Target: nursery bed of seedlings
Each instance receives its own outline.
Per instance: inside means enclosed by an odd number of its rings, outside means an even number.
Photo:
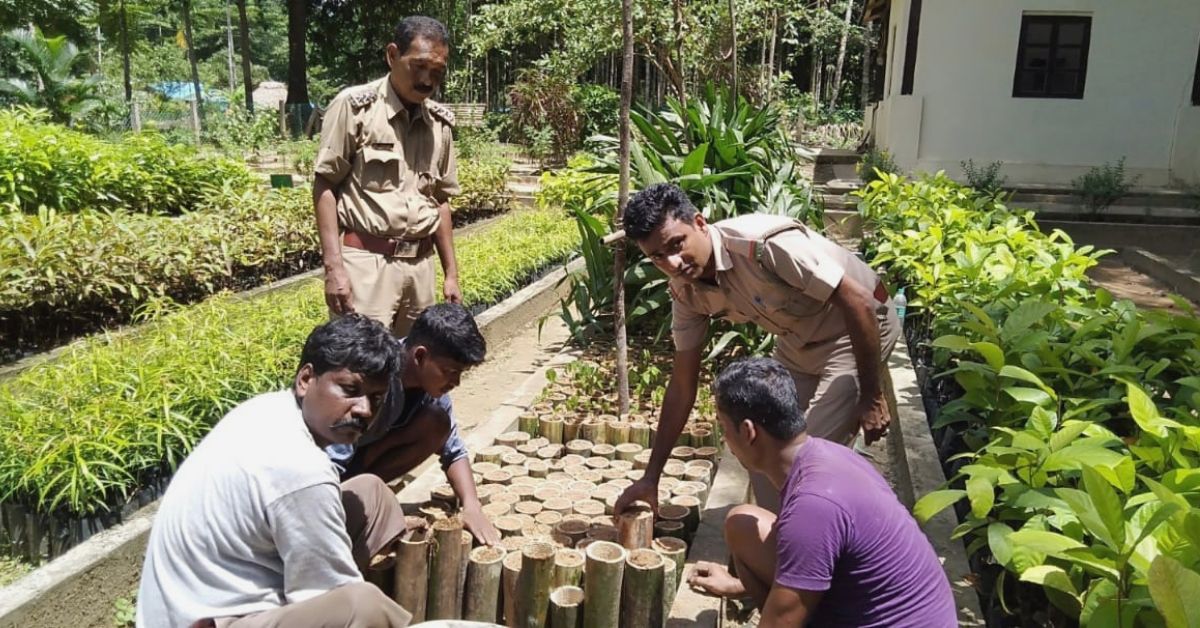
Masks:
[[[674,444],[661,481],[657,517],[646,507],[614,517],[613,506],[623,490],[642,476],[658,431],[649,409],[661,402],[663,387],[662,359],[647,352],[630,374],[635,402],[629,413],[618,415],[616,396],[607,392],[614,380],[611,362],[584,359],[548,372],[549,386],[517,421],[518,430],[499,434],[490,445],[476,451],[473,463],[480,501],[503,538],[498,547],[475,547],[456,515],[459,506],[449,485],[437,485],[411,521],[392,568],[373,570],[372,579],[415,615],[414,620],[457,619],[503,623],[510,626],[662,626],[667,622],[688,551],[717,470],[720,438],[714,423],[698,419],[712,406],[705,390],[697,411]]]

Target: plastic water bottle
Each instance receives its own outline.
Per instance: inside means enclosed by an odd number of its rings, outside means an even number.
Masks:
[[[907,299],[905,295],[905,290],[902,286],[896,295],[893,299],[899,321],[903,322],[905,317],[907,305]]]

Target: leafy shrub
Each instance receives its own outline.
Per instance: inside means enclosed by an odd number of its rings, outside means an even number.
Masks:
[[[924,495],[913,510],[921,520],[959,502],[962,521],[953,536],[965,538],[999,609],[1019,615],[1016,625],[1187,625],[1164,599],[1200,578],[1200,512],[1194,478],[1200,462],[1200,321],[1182,299],[1183,314],[1141,310],[1091,286],[1084,272],[1104,253],[1076,246],[1062,233],[1042,234],[1028,212],[1012,212],[994,197],[982,197],[940,175],[912,183],[888,174],[862,191],[864,215],[876,225],[873,261],[912,290],[908,322],[919,364],[934,369],[922,393],[940,407],[932,421],[952,476],[950,488]]]
[[[512,105],[512,121],[515,139],[528,148],[539,151],[537,158],[563,160],[577,148],[580,139],[581,123],[578,107],[573,97],[573,83],[565,78],[537,69],[526,69],[519,74],[518,79],[509,89],[509,98]]]
[[[202,139],[215,145],[224,151],[239,155],[245,155],[248,151],[256,153],[277,144],[281,141],[279,130],[279,117],[277,112],[261,107],[253,113],[248,111],[236,99],[222,115],[211,115],[206,118]]]
[[[40,513],[62,512],[74,515],[103,512],[116,505],[150,477],[174,468],[220,417],[234,405],[254,395],[286,386],[295,372],[297,354],[311,328],[328,318],[320,280],[312,280],[250,300],[225,295],[158,317],[134,334],[98,337],[0,383],[0,501],[18,502]],[[462,237],[457,246],[464,300],[469,305],[484,306],[507,296],[537,272],[567,257],[577,247],[575,224],[561,213],[533,210],[506,215],[491,229]]]
[[[976,166],[971,158],[960,163],[969,186],[987,195],[994,195],[1000,193],[1007,179],[1000,172],[1004,162],[996,161],[981,167]]]
[[[557,208],[572,213],[576,210],[590,211],[590,207],[598,201],[601,197],[615,193],[617,184],[616,178],[611,175],[601,175],[591,171],[596,164],[596,158],[586,153],[577,153],[568,160],[566,168],[558,171],[546,171],[540,177],[540,185],[535,197],[539,207],[544,209]]]
[[[512,164],[511,160],[501,156],[477,156],[471,159],[458,160],[458,178],[462,192],[451,201],[457,217],[474,214],[508,210],[513,197],[506,186]]]
[[[315,160],[319,150],[319,141],[301,139],[288,142],[281,145],[281,151],[287,158],[295,173],[306,176],[314,175]]]
[[[37,212],[43,206],[63,211],[77,211],[83,209],[108,209],[175,214],[196,208],[206,196],[223,189],[238,191],[247,189],[252,183],[250,172],[241,163],[218,157],[201,157],[191,148],[169,144],[155,134],[134,134],[115,144],[47,122],[43,114],[26,110],[0,111],[0,206],[11,211]]]
[[[620,93],[604,85],[588,84],[576,86],[573,96],[581,118],[581,138],[587,138],[597,135],[615,135],[617,131],[620,106]]]
[[[866,184],[879,179],[881,174],[894,174],[899,173],[900,169],[888,152],[873,147],[864,152],[856,169],[859,178]]]
[[[1106,162],[1101,166],[1092,168],[1085,174],[1072,181],[1072,187],[1076,195],[1079,196],[1085,208],[1092,213],[1096,213],[1110,206],[1116,201],[1127,195],[1140,178],[1127,179],[1125,169],[1125,158],[1121,157],[1114,166]]]

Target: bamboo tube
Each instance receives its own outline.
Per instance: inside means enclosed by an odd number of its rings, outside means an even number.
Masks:
[[[431,489],[430,493],[432,501],[439,502],[445,504],[448,510],[456,510],[458,506],[457,497],[452,487],[448,484],[439,484]]]
[[[498,435],[495,439],[496,444],[513,448],[530,440],[531,436],[525,432],[517,431],[508,432]]]
[[[476,493],[481,505],[485,505],[489,504],[492,496],[496,491],[496,485],[486,484],[477,484],[476,489]]]
[[[494,622],[498,616],[498,605],[500,596],[503,562],[506,552],[503,548],[481,546],[471,551],[468,560],[467,577],[464,594],[464,608],[463,619],[470,621]]]
[[[663,520],[655,523],[654,528],[655,538],[674,538],[686,541],[689,536],[685,525],[682,521],[674,520]]]
[[[700,482],[694,482],[686,481],[682,482],[671,490],[672,495],[693,495],[700,499],[701,503],[706,502],[709,489],[707,484]]]
[[[685,478],[688,471],[699,470],[704,470],[707,474],[708,478],[705,482],[711,482],[714,474],[715,464],[710,461],[702,459],[697,459],[687,463],[685,473]]]
[[[555,485],[543,485],[536,487],[533,493],[533,498],[538,501],[543,503],[547,500],[562,496],[563,491]]]
[[[651,455],[651,451],[648,450],[644,450],[637,454],[634,459],[634,469],[640,470],[644,470],[647,468]]]
[[[619,545],[608,542],[593,542],[586,547],[585,586],[584,628],[611,628],[619,624],[622,588],[627,552]]]
[[[614,543],[618,541],[618,532],[616,528],[610,525],[595,525],[590,528],[587,533],[587,537],[595,539]]]
[[[694,458],[695,454],[695,450],[689,446],[678,446],[671,449],[671,458],[686,462]],[[501,460],[505,460],[503,456]]]
[[[672,496],[672,493],[668,490],[660,488],[658,492],[658,503],[668,503]]]
[[[502,538],[498,546],[503,548],[509,553],[519,553],[522,548],[531,540],[521,536],[515,536],[511,537]]]
[[[506,465],[501,468],[501,471],[509,473],[511,478],[522,477],[528,477],[528,469],[521,464],[514,464],[512,465]]]
[[[493,493],[490,501],[493,503],[506,503],[510,505],[522,500],[520,496],[512,492],[506,491]]]
[[[594,539],[589,537],[585,537],[579,541],[575,545],[575,549],[582,551],[586,553],[586,548],[592,544],[601,541],[598,539]],[[586,573],[586,567],[585,570]]]
[[[658,513],[659,520],[685,522],[689,515],[689,508],[683,505],[671,503],[660,504],[657,515]]]
[[[531,439],[525,443],[525,445],[532,446],[535,450],[550,444],[549,440],[543,436],[539,436]]]
[[[550,595],[550,628],[579,628],[584,600],[584,590],[576,586],[562,586],[553,590]]]
[[[605,508],[604,503],[589,499],[584,501],[576,502],[573,506],[573,512],[582,515],[593,517],[605,514]]]
[[[543,478],[547,475],[549,470],[548,465],[544,460],[536,459],[526,460],[525,466],[528,471],[530,477]]]
[[[690,495],[676,495],[669,500],[668,505],[687,508],[687,515],[681,520],[685,525],[689,535],[694,534],[698,527],[700,520],[702,502],[698,496]]]
[[[520,416],[518,420],[518,427],[519,431],[529,434],[531,437],[535,437],[539,435],[539,418],[537,414],[527,413]]]
[[[559,444],[563,442],[563,431],[564,423],[561,418],[550,416],[544,416],[539,419],[539,435],[545,438],[552,444]]]
[[[507,451],[507,448],[497,445],[493,445],[480,448],[476,455],[476,463],[498,463],[501,455]]]
[[[426,613],[430,545],[429,540],[430,532],[423,519],[416,517],[408,517],[409,529],[401,536],[395,566],[395,586],[393,599],[412,614],[414,623],[424,621]]]
[[[715,463],[719,453],[719,449],[714,446],[706,446],[704,447],[700,447],[694,450],[695,459],[704,460]]]
[[[483,475],[484,481],[491,484],[508,485],[511,481],[513,476],[510,472],[503,469],[496,469],[498,470],[488,472]]]
[[[637,455],[639,453],[644,449],[639,443],[622,443],[615,446],[615,459],[622,461],[628,461],[632,463]]]
[[[601,443],[593,446],[591,452],[592,456],[603,458],[610,461],[614,459],[616,449],[614,445],[610,444]]]
[[[534,443],[531,441],[520,445],[516,449],[517,453],[524,455],[528,458],[536,456],[537,452],[545,444]]]
[[[688,545],[684,540],[677,538],[666,537],[653,540],[652,547],[656,551],[666,559],[675,563],[677,567],[677,574],[682,574],[686,560]]]
[[[630,424],[630,443],[637,444],[647,449],[651,443],[650,437],[651,429],[650,424],[643,422],[634,422]]]
[[[687,466],[682,462],[678,460],[670,460],[664,465],[663,474],[668,477],[682,478]]]
[[[644,469],[635,469],[625,472],[625,478],[631,481],[636,481],[644,477]]]
[[[657,442],[658,438],[659,426],[656,422],[649,425],[649,438],[650,444],[645,447],[650,447],[654,446]]]
[[[553,530],[553,527],[562,521],[562,514],[557,512],[543,510],[534,516],[535,522],[543,525],[550,526]]]
[[[558,512],[564,515],[569,513],[572,511],[573,503],[565,497],[556,497],[544,500],[543,502],[543,510]]]
[[[697,427],[693,427],[691,431],[691,442],[693,447],[700,448],[713,446],[714,442],[713,434],[711,430]]]
[[[582,465],[586,457],[583,455],[572,453],[567,449],[565,449],[566,453],[561,459],[564,466],[564,468],[574,465]],[[589,441],[576,440],[571,442],[586,444],[587,451],[589,452],[592,445]]]
[[[658,485],[660,489],[665,489],[669,491],[679,485],[681,481],[680,479],[673,477],[665,477],[661,478]]]
[[[620,497],[620,493],[613,495],[609,495],[604,498],[605,510],[606,515],[614,515],[615,511],[615,505],[617,501]]]
[[[664,557],[662,568],[663,578],[661,608],[662,626],[665,626],[670,616],[674,600],[678,590],[679,581],[678,580],[680,574],[679,569],[675,562]]]
[[[605,423],[596,419],[588,419],[583,422],[580,427],[580,437],[593,443],[605,443],[607,438],[607,427]]]
[[[609,459],[602,456],[591,456],[584,461],[587,468],[598,470],[605,469],[608,467]],[[595,447],[599,447],[602,445],[598,445]],[[606,447],[610,446],[604,445]]]
[[[633,464],[632,460],[627,460],[615,459],[610,461],[609,468],[622,472],[632,470],[633,468]]]
[[[500,465],[495,462],[483,462],[477,461],[472,463],[472,470],[476,473],[482,475],[492,471],[500,470]]]
[[[456,598],[458,573],[462,558],[461,554],[462,546],[461,542],[462,522],[456,516],[438,521],[433,524],[433,540],[429,572],[429,584],[427,609],[427,619],[458,619],[461,611],[461,605]]]
[[[618,537],[621,545],[627,549],[641,549],[650,547],[653,536],[654,515],[648,504],[641,502],[635,502],[635,504],[628,508],[617,517]]]
[[[586,469],[577,476],[577,480],[588,483],[593,485],[603,481],[603,476],[601,476],[599,472],[593,469]]]
[[[626,561],[621,600],[620,625],[624,628],[660,628],[663,624],[662,610],[663,578],[663,558],[651,548],[630,550]]]
[[[581,521],[577,519],[564,519],[554,526],[554,531],[570,539],[573,545],[586,536],[591,526],[585,521]]]
[[[606,437],[607,443],[615,445],[616,444],[628,443],[630,438],[630,424],[624,421],[614,420],[607,423],[607,432]]]
[[[547,542],[532,542],[523,548],[521,568],[517,586],[516,625],[523,628],[541,628],[547,625],[551,584],[554,572],[557,547]]]
[[[516,496],[520,499],[517,501],[533,501],[533,496],[538,487],[538,482],[532,482],[524,483],[514,484],[509,487],[508,493]]]
[[[474,538],[470,532],[465,529],[461,532],[461,541],[460,558],[458,579],[456,585],[456,593],[455,597],[456,603],[460,612],[458,616],[461,617],[461,612],[466,584],[466,580]]]
[[[537,451],[537,456],[544,460],[551,460],[561,457],[564,448],[562,444],[556,443],[555,443],[541,447]]]
[[[526,515],[535,516],[541,512],[543,508],[542,503],[535,501],[521,501],[513,506],[513,512]]]
[[[680,434],[678,435],[674,444],[675,447],[684,446],[691,446],[691,439],[689,430],[685,428],[686,429],[681,430]]]
[[[706,468],[688,466],[685,470],[683,478],[688,481],[693,482],[698,482],[707,483],[710,479],[709,472]]]
[[[500,459],[501,460],[502,468],[506,468],[510,466],[523,465],[527,458],[525,455],[517,452],[510,452],[502,455]]]
[[[610,467],[599,471],[601,477],[604,482],[607,482],[624,479],[625,477],[625,470]],[[613,462],[620,462],[618,461],[610,461]]]
[[[565,450],[568,455],[573,455],[578,456],[582,459],[590,455],[593,444],[592,440],[582,439],[575,439],[566,443]],[[569,464],[565,456],[564,457],[564,464]]]
[[[493,520],[493,524],[503,537],[519,536],[523,521],[512,515],[504,515]]]
[[[503,599],[502,606],[504,614],[504,625],[511,627],[517,626],[517,600],[518,582],[523,560],[522,551],[523,545],[514,550],[510,550],[502,562],[502,595]]]
[[[564,470],[560,468],[559,470],[549,472],[545,479],[550,485],[563,487],[570,482],[573,481],[573,477]],[[557,461],[561,464],[561,460]]]
[[[568,442],[571,440],[577,439],[580,431],[580,424],[578,420],[573,418],[571,419],[565,419],[563,427],[563,443]]]
[[[579,586],[582,582],[585,559],[583,552],[576,549],[566,548],[559,548],[555,557],[555,568],[551,586],[555,588],[563,586]]]

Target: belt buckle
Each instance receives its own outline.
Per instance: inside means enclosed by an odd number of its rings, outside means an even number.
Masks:
[[[420,240],[411,240],[395,239],[392,257],[401,258],[415,258],[419,252]]]

